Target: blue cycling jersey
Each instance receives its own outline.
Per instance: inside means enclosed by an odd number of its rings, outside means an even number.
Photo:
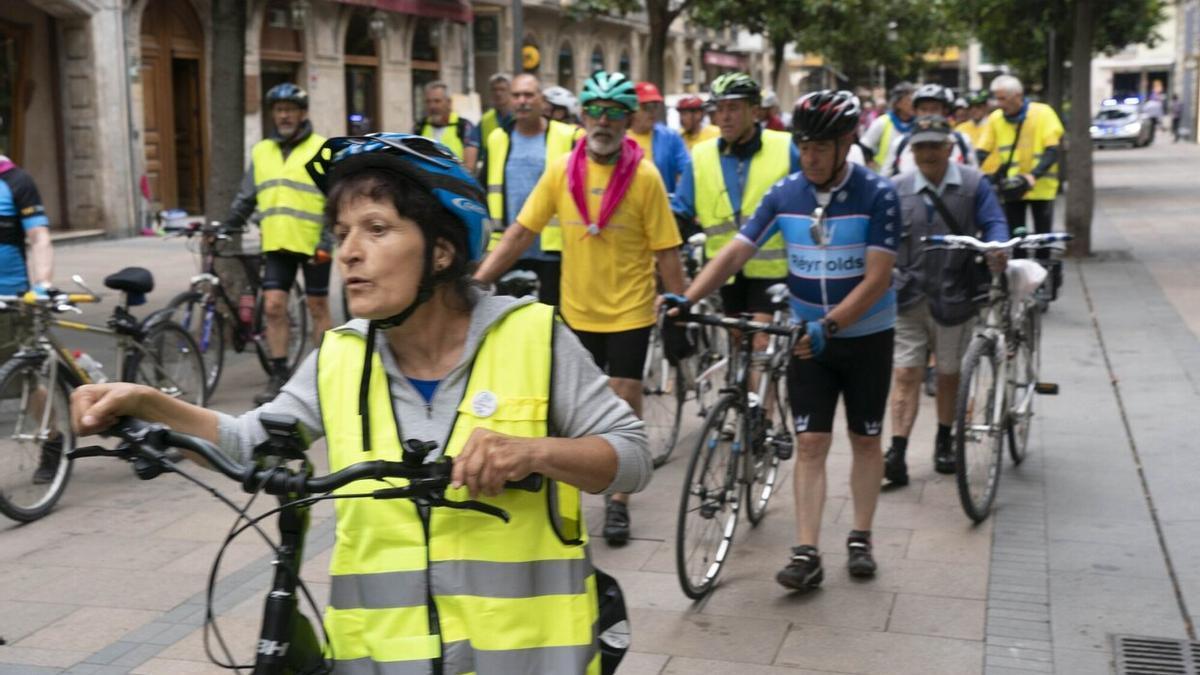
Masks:
[[[37,227],[47,227],[49,223],[36,187],[31,177],[22,169],[11,163],[7,158],[0,156],[0,294],[12,295],[25,292],[29,287],[24,251],[25,232]]]
[[[798,322],[820,319],[845,298],[865,278],[867,250],[882,250],[894,256],[901,228],[901,216],[896,192],[889,181],[859,165],[852,165],[846,179],[830,193],[824,221],[823,244],[812,237],[813,213],[818,204],[816,190],[799,171],[776,183],[764,197],[757,211],[741,229],[738,238],[756,247],[761,246],[777,232],[781,233],[787,250],[790,303],[794,320]],[[890,290],[852,325],[840,327],[837,338],[860,337],[893,328],[896,314],[894,291]]]

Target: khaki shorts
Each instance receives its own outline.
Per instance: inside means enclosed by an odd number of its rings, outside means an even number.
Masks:
[[[13,311],[0,311],[0,364],[10,359],[19,349],[22,341],[28,334],[30,329],[23,314]]]
[[[895,331],[893,368],[913,368],[926,366],[929,352],[935,354],[937,374],[952,375],[959,373],[962,359],[972,337],[975,318],[955,326],[942,326],[933,320],[926,301],[921,301],[898,311]]]

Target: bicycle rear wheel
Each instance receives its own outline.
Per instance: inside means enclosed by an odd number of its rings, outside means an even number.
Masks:
[[[226,321],[214,298],[194,291],[189,291],[176,296],[168,306],[175,311],[172,316],[194,338],[204,366],[206,397],[210,399],[222,375],[226,333]]]
[[[956,404],[956,416],[954,434],[957,485],[961,504],[967,516],[977,523],[988,517],[994,500],[1000,475],[1004,424],[1002,417],[1003,402],[995,399],[1003,396],[1005,384],[998,381],[999,360],[1003,357],[997,353],[994,341],[986,337],[976,337],[970,344],[964,358]]]
[[[643,374],[643,396],[642,413],[649,450],[652,454],[655,468],[667,462],[677,442],[681,423],[683,402],[686,395],[684,378],[679,368],[671,366],[663,351],[663,342],[659,326],[652,328]]]
[[[786,384],[782,372],[774,372],[768,390],[772,395],[773,400],[761,402],[765,413],[759,429],[754,429],[754,444],[744,453],[745,461],[744,473],[747,516],[752,526],[757,526],[765,517],[768,504],[775,491],[781,462],[776,448],[782,444],[792,445],[794,428]]]
[[[1028,306],[1017,331],[1017,344],[1010,376],[1012,383],[1009,401],[1012,407],[1007,426],[1007,436],[1009,453],[1015,465],[1019,465],[1026,457],[1029,434],[1037,396],[1036,389],[1040,371],[1040,335],[1041,311],[1035,306]]]
[[[700,599],[710,591],[730,553],[740,511],[741,495],[739,479],[740,453],[747,446],[749,427],[743,403],[732,394],[720,399],[707,418],[695,450],[690,458],[681,495],[676,534],[676,559],[677,575],[683,591],[689,598]]]
[[[123,380],[149,385],[172,397],[202,406],[206,403],[205,368],[194,338],[175,321],[165,320],[153,324],[146,332],[142,340],[130,351]]]
[[[307,344],[309,319],[306,298],[303,290],[297,282],[289,291],[286,308],[288,321],[287,365],[289,372],[293,372],[305,354],[305,348]],[[270,359],[265,340],[266,320],[264,302],[264,296],[261,291],[258,296],[255,311],[255,333],[264,337],[256,350],[262,367],[267,374],[271,374]]]
[[[12,358],[0,368],[0,513],[20,522],[31,522],[44,516],[51,510],[64,492],[69,480],[72,464],[65,454],[74,449],[75,438],[70,428],[69,411],[70,386],[61,370],[54,390],[50,389],[50,369],[59,367],[54,359],[36,358]],[[48,470],[45,475],[34,477],[43,464]]]

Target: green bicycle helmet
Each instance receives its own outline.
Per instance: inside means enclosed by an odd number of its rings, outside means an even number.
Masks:
[[[990,94],[987,90],[980,90],[970,94],[967,98],[967,103],[970,105],[986,105],[988,102]]]
[[[761,99],[760,84],[747,74],[739,72],[721,74],[713,82],[710,88],[712,101],[745,99],[757,104]]]
[[[595,101],[614,101],[632,112],[638,109],[638,100],[634,83],[626,77],[623,73],[617,72],[610,73],[600,69],[587,79],[578,100],[581,105],[586,105]]]

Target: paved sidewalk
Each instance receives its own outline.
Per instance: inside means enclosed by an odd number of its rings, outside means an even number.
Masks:
[[[705,601],[694,605],[680,593],[674,572],[673,539],[684,456],[694,441],[696,422],[689,424],[676,457],[633,502],[634,540],[621,550],[595,544],[594,561],[623,583],[634,626],[634,643],[621,674],[752,673],[1009,674],[1035,672],[1094,674],[1112,671],[1112,633],[1188,638],[1200,604],[1200,509],[1195,500],[1198,464],[1190,426],[1200,394],[1200,298],[1193,272],[1200,242],[1194,223],[1200,197],[1191,178],[1200,173],[1200,151],[1194,146],[1159,146],[1144,150],[1098,154],[1097,259],[1069,265],[1063,295],[1045,317],[1042,373],[1063,387],[1060,396],[1039,398],[1029,457],[1019,468],[1006,461],[994,518],[973,528],[958,505],[953,479],[932,473],[932,399],[924,398],[910,452],[914,482],[906,489],[883,494],[874,531],[881,572],[873,582],[854,582],[845,573],[844,537],[852,522],[847,483],[849,452],[839,436],[829,463],[829,502],[821,541],[826,563],[826,585],[810,596],[789,596],[772,580],[794,542],[791,481],[783,482],[766,521],[756,530],[743,521],[720,585]],[[124,466],[82,460],[59,508],[43,522],[0,529],[0,673],[215,673],[200,640],[204,583],[209,563],[232,518],[215,500],[174,476],[138,483]],[[265,547],[246,536],[228,553],[217,598],[224,631],[239,656],[245,658],[255,635],[270,569]],[[61,250],[59,269],[138,259],[155,266],[162,292],[182,288],[191,269],[177,242],[134,240],[85,244]],[[213,405],[225,411],[245,410],[264,378],[252,355],[234,356]],[[330,510],[316,511],[305,576],[320,604],[329,592],[324,568],[331,539]],[[601,502],[588,500],[592,529],[600,526]]]

